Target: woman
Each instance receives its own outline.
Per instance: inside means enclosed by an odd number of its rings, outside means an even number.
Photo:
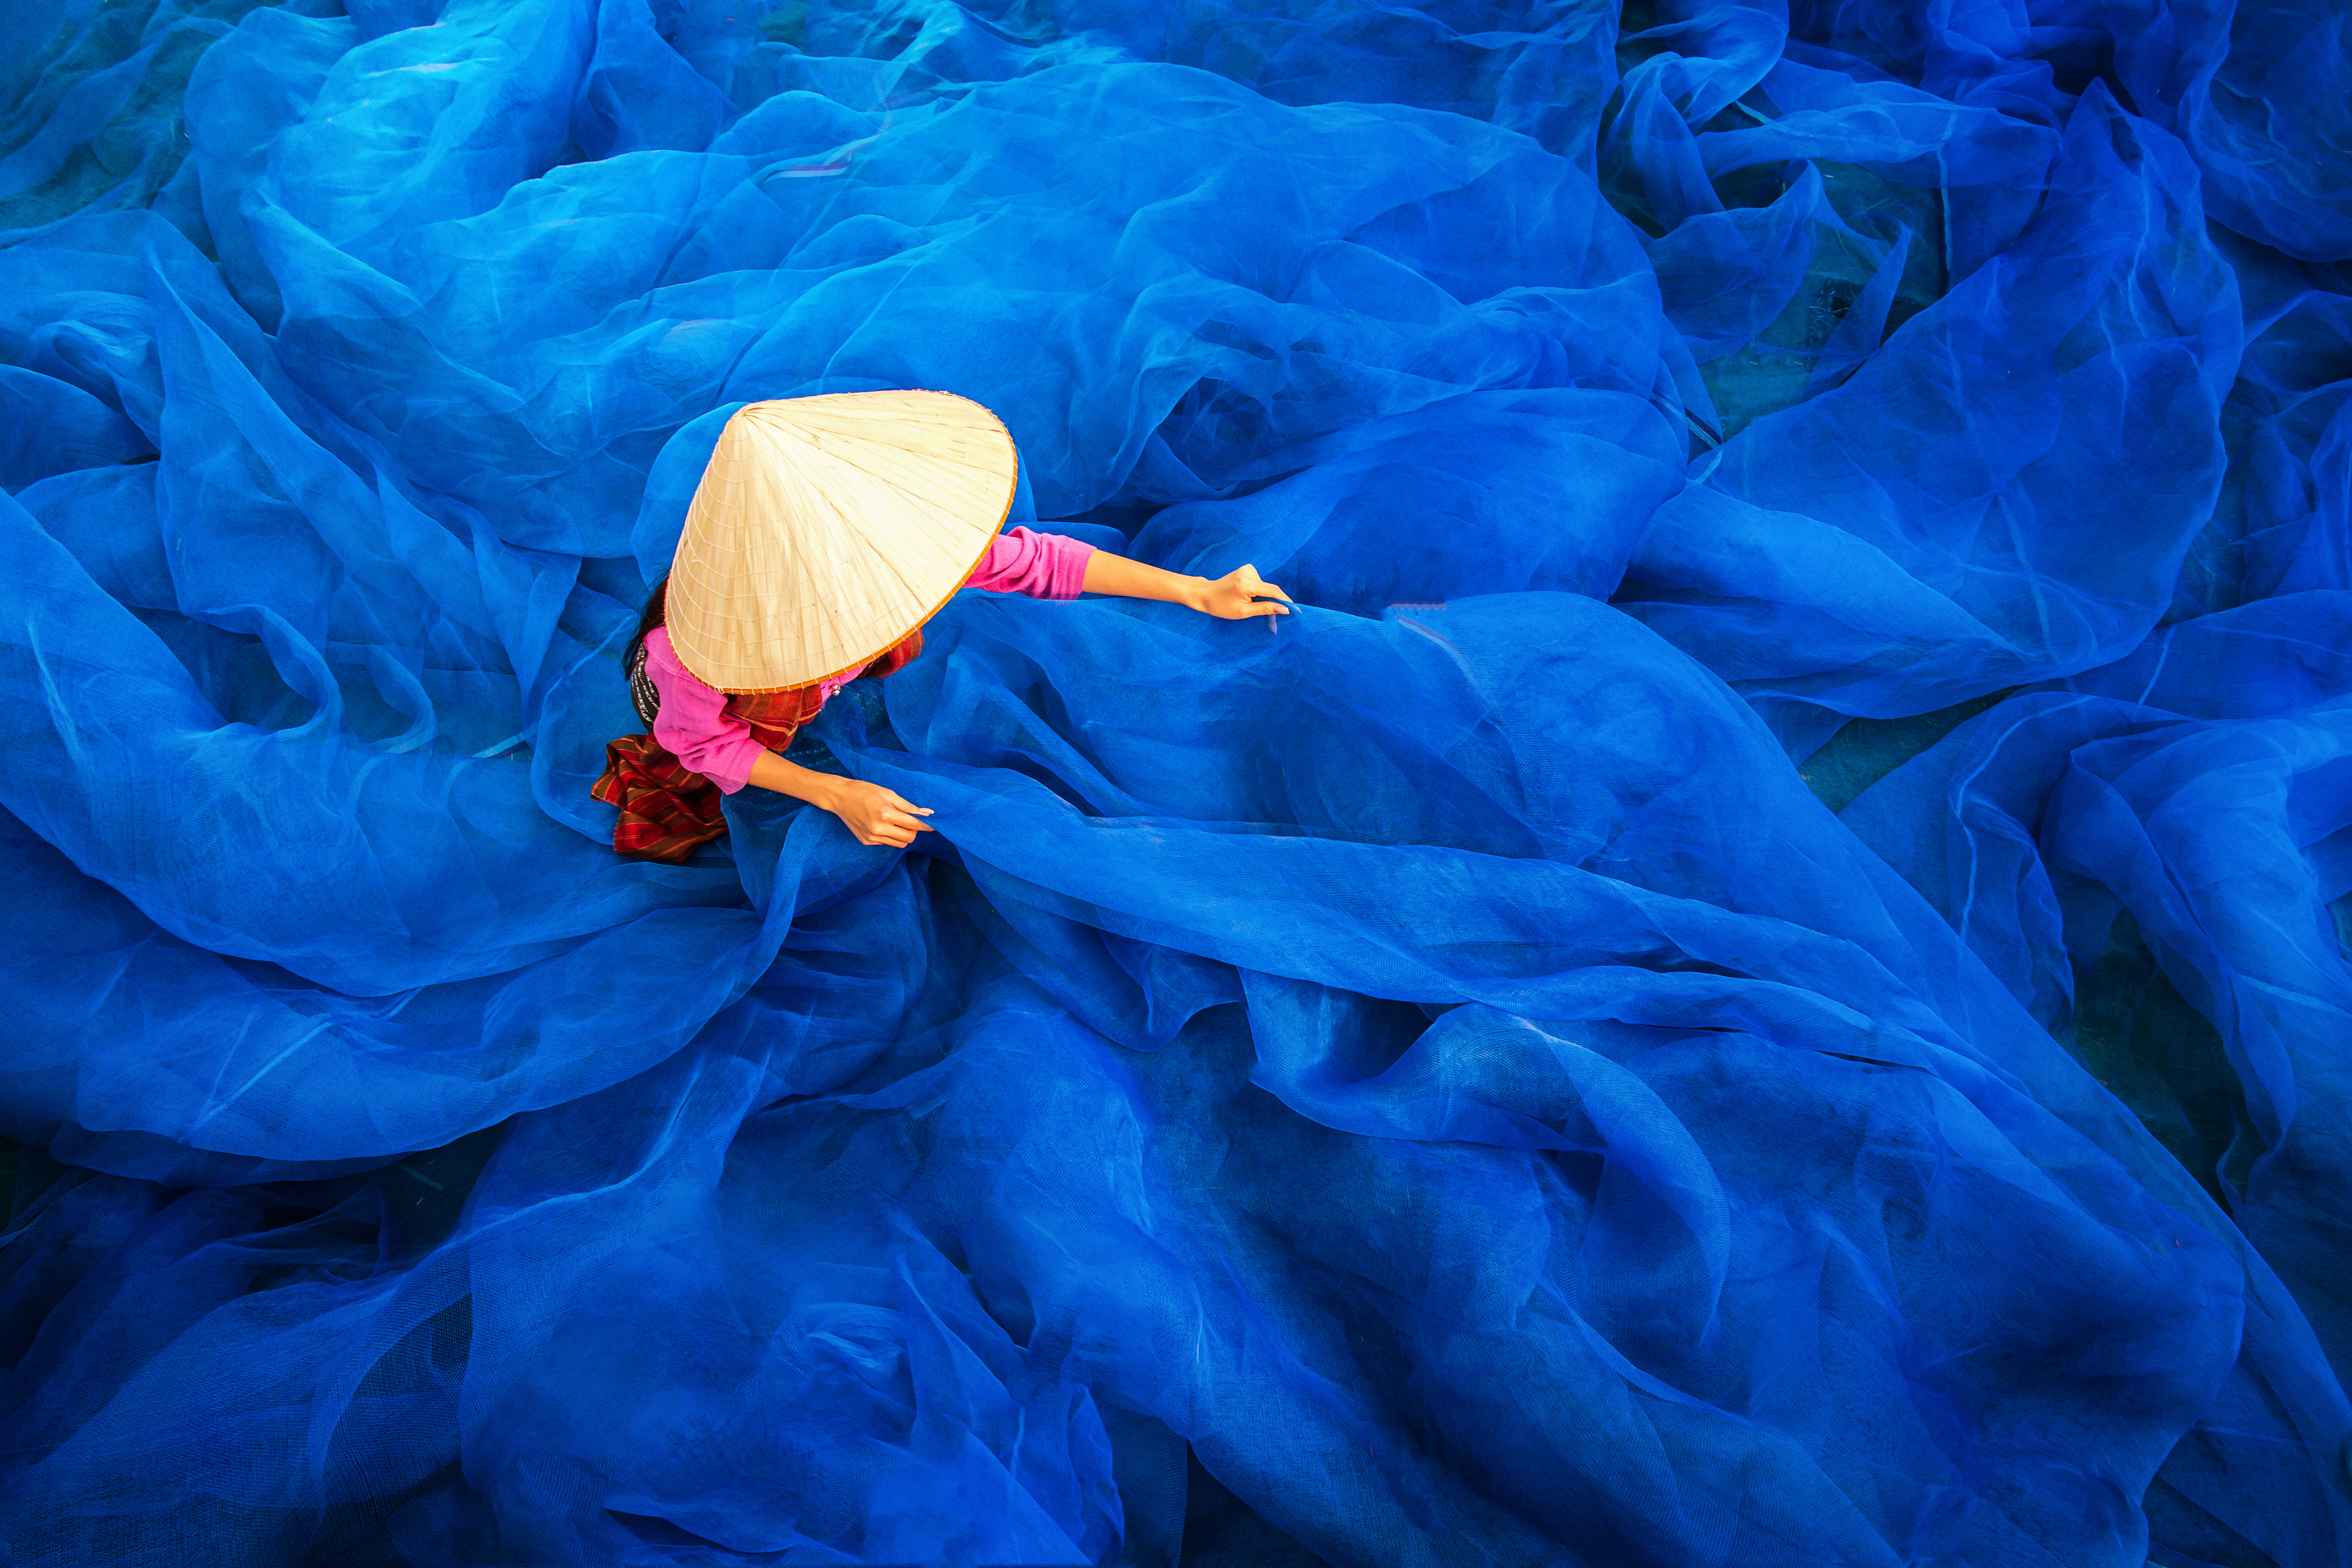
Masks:
[[[594,796],[620,807],[614,845],[624,856],[677,863],[727,830],[719,799],[750,784],[803,799],[839,817],[863,845],[908,847],[930,813],[882,786],[804,768],[778,754],[848,679],[890,675],[921,652],[920,626],[961,586],[1069,600],[1081,591],[1173,602],[1226,619],[1288,614],[1286,596],[1245,565],[1215,581],[1170,573],[1026,527],[997,534],[1012,501],[1018,464],[1008,433],[984,407],[949,393],[901,392],[835,395],[750,404],[729,420],[698,489],[669,574],[656,586],[625,661],[634,701],[649,732],[612,741]]]

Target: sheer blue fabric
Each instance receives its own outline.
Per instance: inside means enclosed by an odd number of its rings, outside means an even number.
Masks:
[[[701,0],[8,0],[0,71],[0,1128],[16,1157],[0,1263],[0,1557],[47,1565],[1485,1564],[2316,1568],[2352,1554],[2352,131],[2339,7],[2308,3],[1742,4]],[[845,689],[793,752],[935,809],[915,852],[861,847],[831,816],[759,790],[729,798],[730,837],[678,868],[619,861],[588,785],[633,718],[617,660],[724,419],[747,400],[886,386],[948,388],[998,410],[1024,456],[1014,516],[1188,574],[1253,565],[1300,602],[1272,627],[1138,600],[952,599],[905,671]]]

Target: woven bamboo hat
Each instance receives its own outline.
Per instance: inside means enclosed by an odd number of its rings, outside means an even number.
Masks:
[[[928,620],[976,567],[1009,511],[1017,474],[1016,450],[1003,425],[985,407],[956,395],[928,391],[889,391],[818,395],[748,404],[727,422],[692,500],[669,577],[665,615],[672,647],[686,668],[709,687],[735,694],[768,692],[806,686],[871,661]]]

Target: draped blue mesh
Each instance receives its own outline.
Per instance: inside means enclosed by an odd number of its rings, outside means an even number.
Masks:
[[[2352,1554],[2352,132],[2341,8],[2315,0],[2033,0],[2030,5],[1137,0],[0,0],[0,1114],[13,1194],[0,1255],[0,1559],[44,1568],[931,1563],[1253,1568],[1411,1564],[2322,1568]],[[620,860],[590,784],[634,717],[619,660],[724,420],[746,401],[885,387],[950,389],[998,411],[1023,455],[1013,519],[1192,574],[1253,565],[1300,603],[1271,626],[1139,600],[957,596],[905,670],[837,697],[791,752],[934,808],[915,850],[863,847],[829,814],[758,789],[728,798],[729,836],[677,867]]]

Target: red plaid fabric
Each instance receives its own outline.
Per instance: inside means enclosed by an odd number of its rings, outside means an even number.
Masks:
[[[619,808],[613,846],[622,857],[676,864],[684,862],[698,847],[728,832],[721,807],[723,793],[705,776],[686,768],[677,757],[646,733],[617,738],[607,742],[607,769],[592,788],[594,797]],[[724,711],[748,723],[753,737],[772,752],[786,750],[799,728],[814,717],[824,705],[815,687],[806,687],[781,692],[731,696]],[[870,664],[860,678],[887,676],[901,668],[922,651],[919,629]]]

